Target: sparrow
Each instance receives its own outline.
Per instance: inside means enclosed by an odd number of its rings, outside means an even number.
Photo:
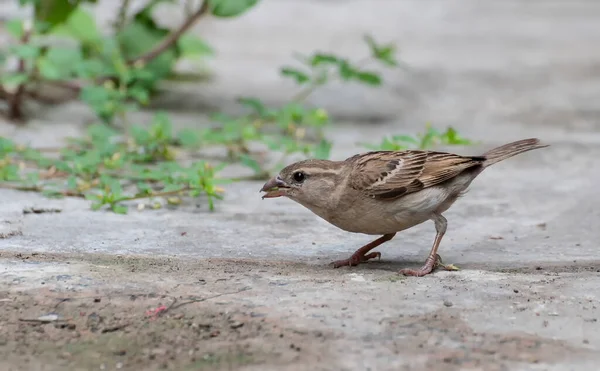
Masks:
[[[355,251],[350,258],[332,262],[333,267],[355,266],[368,260],[381,257],[381,252],[370,252],[376,247],[392,239],[397,233],[430,220],[434,222],[436,233],[432,248],[423,266],[418,269],[402,269],[399,273],[409,276],[421,277],[430,273],[442,262],[437,250],[447,229],[447,220],[443,215],[467,189],[475,178],[487,167],[516,155],[532,150],[547,147],[535,138],[509,143],[491,150],[479,156],[464,156],[452,153],[424,150],[384,151],[374,151],[358,154],[341,161],[311,159],[297,162],[285,167],[278,175],[267,181],[260,190],[265,193],[262,198],[286,197],[300,204],[331,224],[347,232],[382,236]]]

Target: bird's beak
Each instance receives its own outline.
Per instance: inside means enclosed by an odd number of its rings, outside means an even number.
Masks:
[[[284,196],[286,195],[287,191],[290,187],[278,175],[265,183],[259,192],[267,192],[262,198],[274,198]]]

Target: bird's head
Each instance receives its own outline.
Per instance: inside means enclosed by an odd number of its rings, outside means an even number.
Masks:
[[[330,161],[326,160],[304,160],[290,165],[281,170],[278,175],[266,182],[262,187],[261,192],[266,192],[263,198],[287,197],[301,204],[307,206],[325,198],[334,192],[341,176],[343,178],[345,168],[341,162]]]

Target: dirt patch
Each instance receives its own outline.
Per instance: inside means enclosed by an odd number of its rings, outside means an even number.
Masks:
[[[388,327],[386,332],[389,338],[407,340],[388,342],[388,346],[392,348],[395,353],[426,358],[424,368],[430,370],[438,369],[449,370],[477,370],[502,371],[510,369],[509,365],[519,363],[524,364],[551,363],[592,355],[591,351],[581,348],[574,348],[562,341],[548,339],[525,333],[513,333],[503,334],[474,332],[461,318],[458,311],[444,310],[424,315],[410,316],[384,320]]]
[[[539,262],[532,266],[512,267],[505,267],[493,269],[493,271],[504,273],[531,274],[558,273],[571,273],[594,272],[600,272],[600,261],[596,260],[589,261],[575,261],[565,264],[552,262],[548,263],[544,262]]]
[[[555,277],[526,277],[525,281],[497,279],[480,281],[453,276],[432,276],[419,280],[411,280],[384,269],[373,269],[369,265],[355,269],[331,269],[328,265],[256,259],[183,259],[161,256],[136,256],[2,252],[6,271],[0,289],[0,369],[17,370],[129,370],[253,370],[270,371],[355,369],[370,362],[371,369],[444,370],[486,369],[492,371],[513,369],[512,365],[550,364],[567,360],[571,357],[584,357],[591,352],[568,342],[535,336],[536,327],[502,334],[475,331],[463,319],[466,312],[478,313],[479,309],[470,307],[471,290],[504,308],[527,302],[532,308],[546,300],[543,294],[529,288],[538,279],[553,296],[560,283],[554,283]],[[436,300],[443,309],[431,313],[431,306],[415,313],[414,306],[420,306],[423,300]],[[525,307],[502,315],[526,315]],[[488,314],[491,321],[503,321],[498,316]],[[501,295],[493,298],[487,291]]]
[[[0,293],[0,368],[15,370],[88,370],[92,369],[107,370],[224,370],[239,369],[247,365],[267,364],[271,366],[282,366],[297,362],[306,364],[324,355],[327,336],[321,332],[303,332],[256,313],[218,304],[202,298],[176,298],[162,294],[135,295],[111,293],[81,294],[68,296],[41,290],[24,293]]]
[[[16,224],[10,221],[4,220],[6,221],[0,221],[0,239],[5,239],[16,236],[20,236],[23,235],[20,224],[18,223]]]
[[[244,282],[258,272],[269,268],[275,275],[286,273],[277,269],[286,265],[277,263],[270,268],[256,264],[215,260],[198,262],[166,257],[146,258],[133,256],[79,255],[3,252],[0,257],[10,260],[20,260],[34,265],[46,262],[69,265],[72,274],[46,277],[44,288],[0,291],[0,369],[21,370],[228,370],[267,366],[269,370],[283,370],[299,362],[304,366],[314,364],[317,371],[320,360],[329,358],[328,341],[334,337],[333,332],[306,330],[292,320],[288,321],[262,308],[256,308],[244,301],[244,295],[253,295]],[[81,276],[94,283],[92,287],[76,284]],[[71,278],[65,283],[58,282],[62,276]]]

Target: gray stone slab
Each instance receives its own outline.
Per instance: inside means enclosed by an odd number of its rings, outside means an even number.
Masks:
[[[179,126],[205,125],[207,108],[235,112],[231,102],[239,95],[256,95],[275,105],[294,93],[277,75],[277,67],[291,62],[290,53],[322,49],[359,58],[365,53],[359,38],[367,31],[383,41],[396,40],[409,69],[386,72],[386,85],[378,91],[358,86],[335,85],[315,94],[309,102],[329,108],[337,122],[328,132],[335,143],[334,158],[343,158],[360,150],[357,141],[375,142],[388,133],[415,133],[428,121],[439,127],[454,125],[465,135],[482,142],[476,146],[451,150],[472,155],[508,141],[536,136],[552,147],[524,154],[491,167],[474,182],[469,193],[447,212],[449,227],[440,251],[445,260],[463,268],[458,272],[439,272],[428,277],[393,282],[390,278],[399,268],[421,264],[435,235],[431,222],[401,233],[380,248],[383,260],[350,269],[327,269],[327,262],[346,257],[372,237],[341,232],[289,200],[260,200],[258,181],[227,185],[225,199],[212,214],[203,200],[175,210],[133,210],[126,216],[90,211],[88,202],[74,199],[49,200],[35,194],[0,190],[0,233],[11,236],[0,240],[0,285],[13,291],[52,286],[57,290],[82,290],[86,287],[120,287],[129,280],[138,287],[159,284],[143,272],[106,278],[92,256],[130,256],[142,259],[180,258],[200,267],[223,267],[222,259],[237,259],[232,264],[257,264],[234,277],[252,286],[252,293],[230,301],[257,306],[307,329],[324,329],[340,334],[326,348],[331,369],[374,370],[420,369],[435,352],[410,344],[421,335],[394,327],[404,317],[416,316],[431,323],[439,313],[447,327],[467,325],[466,336],[481,347],[516,332],[530,335],[542,348],[525,350],[539,357],[537,364],[512,355],[500,361],[490,355],[480,366],[500,365],[517,370],[572,370],[595,366],[600,359],[599,287],[600,163],[600,94],[599,3],[595,1],[399,1],[377,0],[345,1],[266,1],[242,18],[230,21],[205,19],[194,28],[218,49],[218,58],[211,64],[216,76],[210,84],[169,85],[154,106],[168,109]],[[51,146],[82,131],[81,121],[90,114],[77,103],[38,110],[31,126],[21,129],[0,122],[0,134],[41,146]],[[59,256],[51,262],[23,263],[15,254],[45,253]],[[61,207],[58,214],[22,215],[23,207]],[[458,347],[455,337],[430,331],[449,348]],[[179,278],[165,273],[163,287],[173,287]],[[133,117],[143,122],[151,115],[145,111]],[[74,256],[84,256],[82,263],[65,263]],[[197,274],[210,278],[214,272],[200,270]]]

